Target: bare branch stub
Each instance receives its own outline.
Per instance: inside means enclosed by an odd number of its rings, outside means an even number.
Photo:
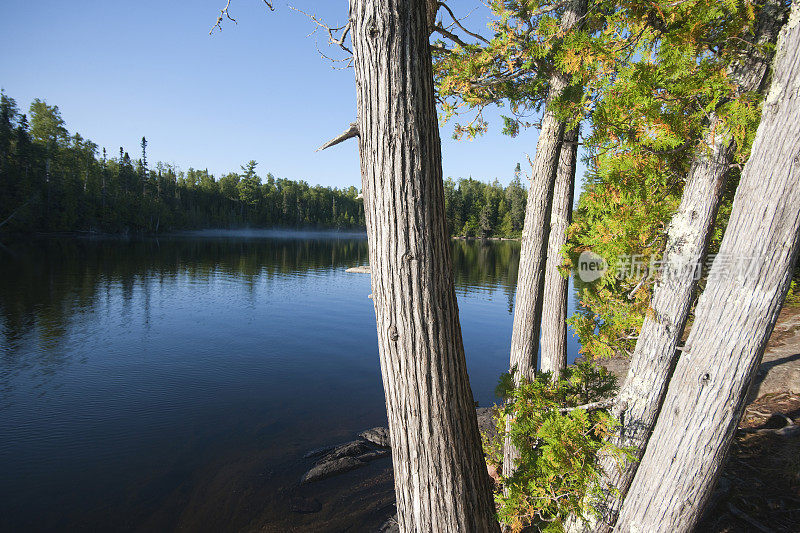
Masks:
[[[359,136],[359,131],[357,123],[353,121],[350,125],[347,130],[340,135],[324,144],[320,148],[316,150],[318,152],[339,144],[349,139]]]
[[[214,25],[209,31],[209,35],[212,35],[215,30],[218,29],[222,32],[222,24],[225,19],[232,21],[235,25],[237,23],[236,19],[232,17],[229,13],[229,9],[231,0],[227,0],[226,5],[220,10],[220,14],[217,19]],[[263,0],[263,1],[271,11],[274,11],[273,0]]]
[[[618,400],[615,396],[607,399],[594,402],[587,404],[574,407],[560,409],[559,412],[562,414],[567,414],[576,410],[595,411],[604,409],[608,409],[616,404]]]

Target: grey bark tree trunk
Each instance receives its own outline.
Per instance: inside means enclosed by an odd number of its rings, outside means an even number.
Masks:
[[[429,43],[425,0],[350,0],[362,178],[380,358],[392,447],[398,515],[401,531],[436,532],[454,531],[495,532],[499,530],[468,379],[454,287],[448,234],[446,230],[440,144]]]
[[[683,354],[679,359],[654,430],[620,513],[615,529],[621,531],[691,531],[698,520],[720,471],[745,405],[746,397],[787,292],[800,246],[800,92],[796,83],[800,76],[800,2],[795,0],[790,20],[779,37],[772,83],[751,153],[735,196],[731,218],[696,311],[696,317]]]
[[[567,309],[569,280],[562,275],[559,269],[563,264],[562,250],[566,244],[568,228],[571,222],[578,147],[579,127],[575,128],[565,133],[560,155],[553,195],[547,252],[541,324],[541,372],[552,372],[553,379],[559,378],[567,363]]]
[[[536,151],[531,170],[531,184],[528,195],[522,238],[510,354],[510,368],[515,371],[514,377],[517,382],[522,378],[532,380],[535,376],[539,347],[545,267],[550,217],[554,186],[566,122],[559,119],[551,104],[563,94],[569,83],[569,77],[555,69],[549,81],[550,85]],[[571,0],[562,16],[560,27],[564,31],[568,31],[576,25],[587,11],[587,0]],[[504,443],[503,475],[507,477],[514,473],[518,452],[508,437]]]
[[[736,149],[722,121],[713,116],[704,148],[696,156],[690,169],[680,205],[669,226],[667,243],[662,260],[662,271],[656,284],[650,306],[652,313],[645,317],[625,381],[611,414],[621,423],[611,440],[613,444],[631,450],[634,459],[619,464],[616,458],[601,457],[603,475],[601,482],[603,500],[593,505],[599,513],[598,521],[581,524],[573,523],[571,530],[610,531],[629,488],[656,421],[677,357],[677,349],[687,321],[696,290],[700,265],[702,265],[717,212],[722,188]],[[732,78],[743,92],[760,91],[766,82],[770,58],[759,50],[731,67]],[[775,41],[785,14],[780,2],[771,0],[762,8],[754,34],[754,42],[761,45]]]

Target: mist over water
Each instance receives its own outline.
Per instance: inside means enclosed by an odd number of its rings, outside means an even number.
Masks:
[[[219,531],[266,527],[318,531],[370,528],[385,509],[365,510],[365,501],[392,497],[390,462],[383,459],[341,478],[298,488],[297,480],[309,466],[301,457],[309,449],[352,439],[358,431],[386,423],[369,275],[345,273],[349,267],[368,263],[367,239],[333,232],[244,231],[240,232],[201,232],[145,240],[93,239],[55,239],[7,244],[0,266],[0,496],[0,530],[190,530]],[[483,405],[492,404],[498,375],[507,368],[519,250],[519,243],[452,241],[453,263],[467,360],[474,397]],[[358,478],[372,475],[375,482],[357,493]]]
[[[276,228],[270,229],[256,228],[230,229],[229,230],[221,229],[193,230],[177,232],[167,235],[167,237],[222,238],[255,239],[349,239],[367,239],[366,232],[331,230],[305,230]]]

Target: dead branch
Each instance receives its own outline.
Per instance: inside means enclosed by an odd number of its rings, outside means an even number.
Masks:
[[[769,533],[773,530],[745,513],[736,507],[732,503],[728,503],[728,507],[731,513],[739,519],[743,520],[756,529],[763,532]]]
[[[447,11],[451,18],[454,24],[458,26],[463,32],[472,37],[481,41],[486,44],[490,44],[488,40],[482,36],[478,34],[468,30],[461,24],[462,19],[457,18],[451,9],[451,8],[441,1],[438,1],[436,5],[441,8],[443,8]]]
[[[297,12],[302,14],[314,22],[316,26],[315,30],[310,35],[311,35],[318,29],[322,29],[327,32],[329,44],[335,45],[347,53],[352,56],[352,50],[344,44],[347,37],[351,29],[351,24],[349,20],[344,26],[332,27],[314,15],[294,7],[290,5],[289,8]]]
[[[359,132],[357,123],[353,122],[345,132],[331,140],[322,145],[319,149],[315,150],[318,152],[339,144],[349,139],[359,136]]]
[[[644,274],[642,278],[633,289],[627,296],[628,300],[632,300],[635,295],[641,288],[649,278],[649,268],[646,266]]]
[[[216,22],[209,31],[209,35],[212,35],[216,28],[220,30],[218,31],[222,31],[222,24],[225,19],[232,21],[234,24],[238,24],[235,18],[232,17],[229,13],[229,9],[231,0],[227,0],[226,5],[220,10],[220,14],[217,19]],[[269,0],[263,0],[270,10],[274,11],[273,1]]]
[[[582,405],[574,407],[560,409],[559,412],[562,414],[566,414],[570,412],[578,410],[595,411],[612,407],[617,401],[616,397],[611,398]]]
[[[467,43],[465,42],[459,37],[442,26],[440,25],[433,25],[433,31],[437,33],[459,45],[463,47],[468,47]]]
[[[6,219],[1,222],[0,223],[0,227],[4,226],[8,222],[13,219],[13,217],[33,199],[33,197],[31,197],[11,213]]]

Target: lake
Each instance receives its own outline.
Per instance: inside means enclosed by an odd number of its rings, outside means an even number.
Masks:
[[[357,235],[257,232],[241,235],[186,235],[130,241],[60,238],[4,243],[0,251],[0,531],[243,531],[363,531],[380,524],[391,512],[393,493],[389,458],[336,478],[299,487],[298,480],[311,465],[301,457],[309,449],[350,440],[361,430],[386,423],[369,275],[345,273],[346,268],[368,263],[367,241]],[[492,405],[498,376],[507,368],[520,243],[453,241],[454,270],[466,355],[473,393],[480,405]],[[570,337],[570,360],[577,355],[577,342]]]

